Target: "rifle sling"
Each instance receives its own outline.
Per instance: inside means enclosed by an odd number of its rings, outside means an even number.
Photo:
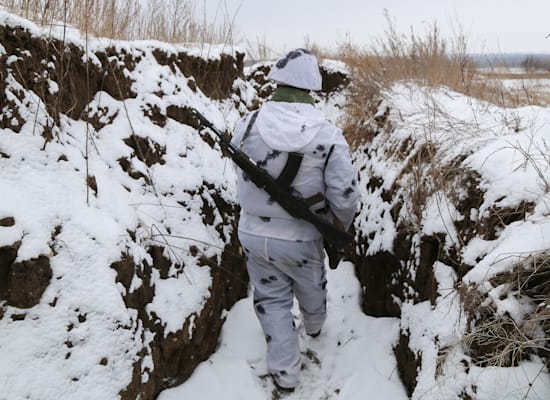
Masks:
[[[325,240],[338,248],[344,246],[354,238],[351,235],[340,228],[314,214],[309,208],[306,201],[295,198],[288,192],[286,195],[274,200],[278,202],[288,213],[294,217],[303,219],[313,224],[324,236]],[[260,168],[242,151],[232,144],[201,114],[196,110],[194,110],[196,116],[209,128],[217,135],[220,141],[226,145],[230,155],[234,162],[246,173],[252,174],[256,170],[258,174],[257,184],[255,179],[251,180],[260,188],[266,188],[266,180],[260,176],[267,175],[276,186],[280,188],[279,184],[264,170]],[[247,129],[249,132],[254,122],[251,120]],[[316,193],[312,198],[318,197]],[[293,201],[298,207],[294,207]],[[266,189],[269,194],[273,193]],[[304,209],[301,205],[305,205]]]
[[[303,154],[295,152],[289,152],[287,160],[281,172],[276,180],[280,186],[286,189],[290,189],[290,186],[297,174],[303,158]]]
[[[245,133],[244,133],[239,145],[239,148],[242,148],[246,139],[247,139],[253,126],[258,115],[259,111],[255,111],[250,118],[249,122],[246,129]]]
[[[275,180],[277,182],[278,186],[290,192],[290,187],[296,176],[303,160],[304,154],[296,152],[289,152],[287,160],[280,174]],[[240,148],[242,148],[246,140],[249,136],[259,111],[255,111],[251,116],[245,132],[240,142]],[[319,192],[307,198],[302,199],[307,206],[310,207],[325,200],[324,195]],[[314,211],[317,215],[327,213],[325,212],[331,211],[327,203],[322,209]],[[325,161],[324,168],[326,168],[326,165],[334,148],[334,145],[332,145]]]
[[[301,164],[303,158],[303,154],[295,152],[289,152],[287,160],[281,172],[276,180],[279,185],[285,189],[289,189],[293,181],[297,174]],[[259,113],[259,111],[255,111],[251,116],[248,124],[246,129],[240,142],[240,148],[242,148],[246,140],[249,136],[252,128]]]

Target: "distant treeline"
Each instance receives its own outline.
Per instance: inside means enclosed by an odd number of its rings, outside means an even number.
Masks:
[[[515,53],[506,53],[504,54],[473,54],[471,55],[475,63],[479,67],[499,67],[522,68],[528,71],[541,70],[550,70],[550,54]]]

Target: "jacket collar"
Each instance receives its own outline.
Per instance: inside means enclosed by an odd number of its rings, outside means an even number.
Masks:
[[[276,90],[272,96],[271,101],[280,102],[284,102],[305,103],[309,104],[314,105],[315,103],[314,99],[305,91],[301,89],[296,88],[287,86],[279,86]]]

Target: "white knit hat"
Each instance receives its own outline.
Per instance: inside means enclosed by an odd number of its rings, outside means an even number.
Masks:
[[[317,91],[322,89],[322,80],[317,59],[312,53],[307,50],[299,48],[289,52],[275,63],[268,74],[268,79],[272,79],[278,84],[290,86],[303,89]]]

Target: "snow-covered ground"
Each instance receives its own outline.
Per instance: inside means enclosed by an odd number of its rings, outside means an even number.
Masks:
[[[19,82],[14,67],[33,58],[29,50],[7,55],[8,44],[0,45],[0,56],[6,55],[5,93],[8,103],[2,111],[6,127],[0,130],[0,220],[13,218],[13,223],[0,226],[0,247],[17,246],[17,263],[43,256],[49,260],[53,276],[38,303],[23,309],[0,301],[0,400],[117,399],[130,382],[138,360],[136,385],[146,385],[155,369],[152,341],[184,330],[186,340],[193,339],[196,316],[211,297],[212,269],[199,259],[219,257],[231,234],[233,220],[220,212],[216,199],[227,205],[235,203],[234,173],[228,160],[222,157],[217,146],[210,147],[190,125],[167,116],[169,107],[195,107],[221,128],[231,130],[242,113],[257,99],[251,84],[236,78],[230,98],[215,102],[196,89],[196,81],[169,65],[160,65],[152,52],[157,49],[172,55],[178,52],[200,53],[155,42],[114,42],[98,40],[88,43],[92,53],[110,46],[134,59],[135,66],[126,68],[121,58],[111,57],[132,83],[136,97],[118,100],[99,90],[86,106],[87,116],[98,121],[97,127],[61,114],[57,123],[40,97]],[[394,188],[419,188],[430,180],[410,180],[414,164],[417,150],[433,144],[441,165],[463,157],[459,167],[477,172],[481,202],[468,210],[459,210],[451,195],[463,200],[469,191],[460,186],[451,194],[443,184],[426,198],[411,242],[439,233],[446,238],[442,250],[456,249],[468,270],[460,277],[454,267],[439,260],[433,264],[435,301],[419,301],[409,283],[416,277],[415,263],[402,264],[410,281],[397,282],[404,297],[392,299],[401,307],[402,319],[366,317],[359,305],[364,294],[349,261],[328,273],[328,320],[321,336],[313,340],[300,331],[304,365],[301,384],[289,399],[329,400],[373,398],[399,400],[408,398],[393,353],[401,333],[408,333],[410,351],[421,357],[413,400],[491,400],[510,399],[549,400],[550,379],[543,361],[535,355],[510,368],[480,367],[467,353],[462,339],[467,327],[457,287],[471,285],[484,295],[498,316],[510,316],[518,322],[535,307],[524,298],[489,280],[510,271],[523,259],[550,249],[550,110],[539,107],[502,109],[441,88],[421,90],[416,85],[397,85],[381,107],[389,105],[392,131],[381,132],[371,145],[355,153],[364,203],[355,224],[358,233],[369,240],[368,256],[393,249],[400,223],[411,222],[410,192]],[[185,384],[162,392],[160,400],[215,399],[268,400],[279,397],[266,373],[264,338],[248,296],[228,310],[217,352],[199,366]],[[526,213],[512,223],[500,225],[492,237],[475,236],[464,240],[456,225],[467,217],[472,226],[482,226],[496,211],[513,209],[527,203]],[[337,122],[347,97],[343,91],[318,104],[331,120]],[[168,249],[163,253],[171,263],[165,272],[152,267],[147,276],[140,268],[154,263],[148,249],[161,243]],[[0,11],[0,24],[23,26],[36,36],[50,35],[30,23]],[[125,300],[144,287],[153,291],[141,314]],[[111,265],[125,256],[135,264],[126,286]],[[139,152],[139,139],[148,152],[159,151],[159,159],[149,164]],[[84,48],[82,37],[72,30],[67,39]],[[59,82],[47,81],[52,96],[60,89]],[[379,188],[367,187],[372,176],[380,178]],[[345,67],[333,61],[328,69],[341,71]],[[209,57],[219,57],[224,49],[211,49]],[[44,79],[48,81],[50,64],[44,62]],[[97,66],[100,59],[89,53],[88,59]],[[149,117],[156,112],[164,124]],[[53,126],[52,139],[44,133]],[[210,224],[203,217],[210,210]]]
[[[398,318],[375,318],[366,316],[360,309],[360,289],[351,262],[342,262],[336,270],[328,270],[328,318],[320,336],[314,339],[306,335],[302,325],[298,325],[303,365],[300,383],[293,394],[283,394],[285,399],[324,400],[336,399],[343,400],[385,399],[406,400],[407,396],[397,372],[393,349],[398,337]],[[277,398],[273,384],[267,373],[265,357],[266,346],[264,336],[253,310],[252,297],[240,301],[229,311],[222,333],[218,350],[211,358],[200,365],[189,380],[181,386],[166,390],[159,395],[159,400],[212,399],[239,400],[264,400]],[[296,306],[293,312],[298,323],[299,312]]]
[[[135,68],[119,63],[137,96],[117,100],[103,90],[93,94],[83,114],[96,121],[96,125],[60,113],[58,123],[42,96],[17,78],[18,63],[34,63],[46,81],[52,95],[58,93],[62,83],[55,80],[54,63],[25,49],[11,49],[7,41],[0,45],[2,60],[2,128],[0,132],[0,219],[11,219],[11,223],[0,226],[0,248],[13,248],[17,256],[13,262],[2,260],[2,279],[11,280],[13,264],[43,257],[51,269],[51,276],[37,304],[25,306],[15,301],[9,291],[0,301],[0,400],[39,399],[116,399],[134,378],[145,387],[155,370],[154,342],[162,342],[169,335],[179,335],[191,341],[195,332],[197,317],[212,295],[214,270],[231,235],[234,173],[229,161],[221,156],[219,147],[207,144],[196,129],[166,116],[168,106],[198,109],[222,129],[235,122],[240,113],[232,101],[214,102],[199,90],[193,90],[190,77],[157,62],[153,54],[155,48],[171,53],[188,51],[154,42],[119,42],[91,40],[87,57],[99,64],[94,51],[102,52],[111,45],[134,58]],[[0,26],[24,27],[37,41],[45,43],[52,33],[0,10]],[[161,271],[152,256],[152,246],[160,246],[168,265]],[[73,31],[66,39],[78,49],[84,49],[84,42]],[[156,123],[147,115],[156,106],[165,123]],[[121,259],[129,262],[122,273],[112,266]],[[209,317],[219,320],[220,309]],[[52,128],[51,137],[43,133]],[[142,374],[132,374],[135,367]]]
[[[499,352],[492,353],[490,344],[480,354],[496,358],[484,368],[480,368],[482,358],[469,341],[494,339],[493,345],[501,339],[511,349],[524,339],[524,346],[547,346],[549,333],[533,332],[526,321],[529,314],[548,306],[539,299],[527,297],[521,287],[516,288],[512,271],[520,267],[535,274],[533,259],[550,257],[550,162],[548,145],[550,141],[550,109],[541,107],[502,108],[452,91],[443,87],[423,88],[413,84],[396,84],[386,95],[378,114],[387,116],[387,121],[364,151],[356,153],[362,192],[362,204],[356,224],[360,237],[369,237],[365,255],[374,257],[381,252],[393,253],[398,244],[407,248],[397,261],[399,266],[388,285],[400,282],[392,293],[401,310],[400,330],[407,339],[407,346],[418,365],[412,398],[427,400],[464,398],[487,399],[550,399],[550,377],[544,362],[536,354],[523,359],[514,354],[516,365],[503,368],[498,363]],[[496,334],[492,331],[480,333],[473,321],[484,313],[497,327],[501,317],[526,335],[522,338],[482,336]],[[431,254],[424,245],[435,242],[435,251]],[[478,296],[478,303],[468,301],[467,296]],[[431,257],[435,260],[428,265],[420,263]],[[513,277],[502,283],[503,273]],[[384,268],[384,265],[366,266],[366,268]],[[513,220],[505,219],[517,213]]]

